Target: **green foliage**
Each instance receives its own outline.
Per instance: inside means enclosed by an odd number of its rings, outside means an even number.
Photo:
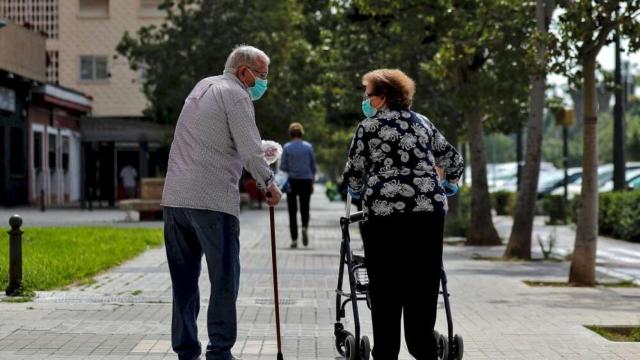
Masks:
[[[516,201],[516,193],[504,190],[500,190],[492,193],[491,195],[492,201],[492,205],[495,210],[497,215],[511,215]]]
[[[600,194],[600,204],[598,217],[600,234],[635,242],[640,242],[640,190],[628,192],[618,192],[604,193]]]
[[[456,196],[458,197],[458,206],[457,213],[449,213],[446,218],[444,233],[446,237],[466,237],[468,230],[469,232],[471,195],[469,187],[462,187],[460,191]]]
[[[162,229],[95,227],[78,227],[76,228],[23,228],[23,287],[26,293],[35,290],[48,290],[65,286],[91,277],[105,270],[132,258],[151,247],[160,246],[163,242]],[[8,241],[7,228],[0,229],[0,289],[5,289],[8,279]]]
[[[556,0],[561,12],[557,26],[557,36],[555,40],[559,46],[552,48],[554,61],[553,68],[555,72],[567,75],[575,87],[579,87],[582,82],[583,73],[581,67],[585,59],[589,57],[595,58],[603,46],[612,41],[611,34],[616,27],[620,28],[622,36],[630,40],[628,51],[635,51],[640,44],[638,37],[640,33],[640,23],[636,20],[640,10],[640,1],[636,0],[595,1],[589,0]]]
[[[165,2],[168,14],[166,22],[159,26],[153,25],[141,28],[134,37],[127,32],[117,48],[119,53],[127,57],[132,67],[145,66],[147,79],[143,85],[144,92],[151,103],[146,115],[161,123],[175,123],[181,110],[184,99],[198,80],[222,73],[227,56],[236,45],[249,44],[259,47],[272,57],[269,77],[270,87],[263,100],[256,102],[256,118],[264,137],[284,141],[288,123],[295,120],[307,121],[317,113],[317,105],[311,100],[317,98],[318,89],[313,86],[317,61],[322,60],[313,51],[305,33],[306,29],[301,5],[296,1],[245,1],[179,0]]]
[[[640,342],[640,326],[599,326],[594,325],[590,326],[584,326],[587,328],[610,341],[627,342]]]
[[[603,235],[635,242],[640,242],[640,190],[632,191],[599,193],[598,225],[599,233]],[[577,218],[580,207],[580,199],[577,195],[572,202],[572,221],[577,222]]]
[[[543,200],[543,209],[545,214],[549,216],[548,224],[551,225],[566,224],[568,219],[569,215],[567,211],[567,205],[564,199],[564,195],[547,195]]]

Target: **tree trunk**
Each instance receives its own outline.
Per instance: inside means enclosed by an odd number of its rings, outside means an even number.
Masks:
[[[596,87],[595,82],[596,54],[588,54],[583,60],[583,81],[584,107],[582,177],[581,204],[579,212],[575,242],[569,277],[569,282],[580,285],[591,286],[595,285],[595,272],[598,228],[598,195],[597,166],[598,162],[597,135],[597,110]]]
[[[490,195],[488,190],[486,164],[486,160],[484,146],[484,137],[482,121],[482,114],[474,111],[464,115],[467,119],[469,132],[470,158],[472,180],[471,193],[471,221],[466,243],[468,245],[501,245],[501,241],[493,224],[492,220]]]
[[[543,129],[543,120],[545,89],[545,75],[544,71],[533,76],[530,97],[530,108],[527,131],[526,159],[520,183],[514,216],[514,221],[507,247],[504,254],[504,258],[512,258],[531,259],[531,250],[532,234],[540,166]],[[536,13],[538,31],[542,32],[546,31],[544,0],[537,0]],[[544,67],[545,49],[541,43],[538,47],[538,57],[539,65]]]
[[[613,152],[614,174],[613,178],[614,190],[618,191],[622,191],[626,189],[626,146],[625,115],[626,89],[627,85],[626,74],[624,83],[622,79],[621,48],[620,44],[619,27],[615,31],[615,70],[614,74],[615,82],[615,104],[613,114],[614,119]]]

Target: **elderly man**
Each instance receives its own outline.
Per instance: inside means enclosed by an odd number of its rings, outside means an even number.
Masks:
[[[237,337],[236,303],[239,286],[240,267],[239,260],[239,180],[244,166],[253,176],[260,187],[268,192],[267,202],[271,207],[279,204],[281,192],[273,182],[273,173],[264,158],[259,131],[256,126],[253,101],[257,100],[266,92],[269,58],[262,50],[249,46],[239,46],[232,51],[226,62],[223,75],[206,78],[198,82],[186,99],[175,129],[163,194],[165,243],[173,290],[172,345],[181,360],[199,359],[202,351],[198,338],[196,321],[200,305],[198,281],[203,252],[206,258],[211,288],[207,318],[209,342],[206,351],[206,360],[232,359],[231,350]]]

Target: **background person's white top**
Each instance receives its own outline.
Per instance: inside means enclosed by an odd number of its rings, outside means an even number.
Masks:
[[[261,138],[255,122],[254,108],[246,86],[232,73],[225,71],[224,75],[206,78],[198,82],[185,101],[182,111],[177,122],[173,141],[171,147],[162,200],[163,206],[213,210],[228,213],[238,217],[240,200],[238,185],[243,167],[247,169],[257,181],[259,187],[268,187],[273,180],[273,174],[265,159],[261,145]]]
[[[120,176],[122,178],[123,186],[128,188],[135,187],[136,185],[136,181],[137,173],[135,169],[130,165],[128,165],[121,169]]]

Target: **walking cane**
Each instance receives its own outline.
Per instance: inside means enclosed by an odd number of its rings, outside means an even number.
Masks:
[[[277,270],[276,249],[275,232],[274,211],[274,207],[269,205],[269,208],[271,237],[272,262],[274,291],[275,315],[276,319],[277,345],[277,360],[283,360],[283,355],[281,349],[281,340],[280,321],[279,302],[278,281]],[[269,192],[266,196],[270,197]]]
[[[272,260],[273,281],[274,287],[274,297],[276,322],[277,342],[277,360],[283,360],[281,348],[280,314],[279,309],[279,299],[278,286],[277,267],[276,250],[275,231],[274,208],[273,206],[269,205],[270,224],[271,240]],[[278,160],[282,153],[282,148],[280,144],[272,141],[266,141],[262,140],[262,147],[265,154],[265,160],[270,164],[272,164]],[[267,191],[265,196],[269,198],[273,195]]]

